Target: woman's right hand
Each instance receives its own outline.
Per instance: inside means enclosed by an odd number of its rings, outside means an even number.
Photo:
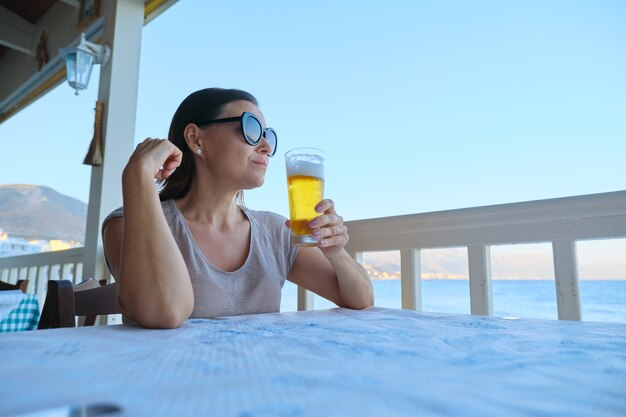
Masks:
[[[159,180],[165,180],[171,175],[182,162],[182,151],[167,139],[161,139],[147,138],[137,146],[130,158],[124,172],[138,170],[143,173],[150,175],[153,178]]]

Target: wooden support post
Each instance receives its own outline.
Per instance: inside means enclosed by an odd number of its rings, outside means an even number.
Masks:
[[[297,291],[297,307],[298,311],[308,311],[314,309],[314,294],[311,292],[300,286],[298,286]]]
[[[582,319],[579,289],[579,282],[575,241],[569,240],[552,241],[553,251],[553,258],[555,274],[556,293],[558,316],[559,320],[580,320]]]
[[[470,288],[471,314],[491,316],[493,313],[491,279],[490,248],[484,245],[468,246],[468,260]]]
[[[83,258],[83,278],[104,279],[108,274],[104,260],[100,228],[105,217],[113,210],[122,205],[121,176],[124,167],[134,148],[134,142],[142,29],[144,22],[144,0],[109,0],[102,3],[104,20],[103,41],[111,46],[111,57],[108,65],[101,69],[98,100],[104,102],[103,131],[104,156],[102,165],[92,167],[85,242]]]
[[[401,282],[402,308],[411,310],[422,311],[421,277],[421,266],[420,249],[401,249]]]

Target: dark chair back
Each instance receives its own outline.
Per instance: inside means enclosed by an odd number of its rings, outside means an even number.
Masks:
[[[0,291],[11,290],[20,290],[25,293],[27,292],[29,282],[28,278],[24,280],[19,280],[14,284],[10,284],[3,281],[0,281]]]
[[[103,284],[92,279],[88,279],[75,286],[68,280],[48,280],[48,289],[38,328],[43,329],[66,327],[76,327],[76,316],[86,316],[83,325],[93,326],[98,315],[116,314],[120,313],[117,301],[117,283]]]

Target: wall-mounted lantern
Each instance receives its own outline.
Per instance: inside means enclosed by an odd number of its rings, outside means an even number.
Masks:
[[[79,95],[77,91],[87,89],[92,68],[94,64],[99,64],[104,68],[109,60],[111,51],[109,45],[99,45],[86,40],[84,33],[81,33],[81,39],[79,45],[75,47],[64,48],[60,49],[60,53],[65,56],[67,72],[67,80],[70,86],[76,90],[75,95]]]

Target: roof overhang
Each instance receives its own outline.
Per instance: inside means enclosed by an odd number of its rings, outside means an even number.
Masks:
[[[0,124],[64,81],[66,73],[64,58],[58,53],[60,48],[77,45],[80,39],[80,33],[84,32],[88,40],[98,43],[102,35],[104,17],[88,13],[88,4],[94,5],[97,10],[101,0],[88,1],[84,0],[0,0]],[[144,26],[170,7],[178,0],[145,0],[144,11]]]

